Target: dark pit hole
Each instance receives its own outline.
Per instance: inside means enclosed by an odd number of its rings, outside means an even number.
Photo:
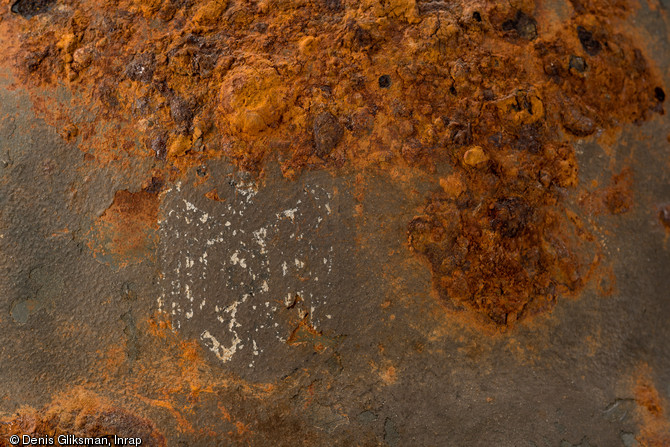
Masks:
[[[391,79],[389,75],[383,75],[379,77],[378,82],[380,88],[389,88],[391,84]]]
[[[251,26],[252,31],[254,31],[262,34],[266,32],[268,28],[268,24],[264,22],[258,22]]]
[[[203,177],[207,175],[207,170],[206,166],[202,165],[196,169],[197,176]]]
[[[152,194],[156,194],[160,192],[164,184],[162,179],[158,177],[153,177],[152,176],[151,181],[147,187],[146,186],[145,191],[150,193]]]
[[[314,118],[313,125],[313,134],[316,151],[316,155],[322,158],[327,157],[337,146],[344,136],[344,130],[336,116],[329,112],[322,112]]]
[[[472,15],[473,19],[478,22],[481,22],[482,20],[480,13],[477,11],[475,11]]]
[[[586,71],[587,67],[587,65],[585,61],[582,57],[572,55],[570,58],[569,67],[570,68],[575,70],[578,72],[582,73]]]
[[[143,53],[133,56],[132,60],[125,66],[125,74],[130,80],[148,83],[152,81],[155,68],[155,55],[152,53]]]
[[[452,85],[449,89],[450,94],[454,95],[455,97],[457,93],[457,92],[455,87],[453,86]]]
[[[664,102],[664,101],[666,97],[664,90],[660,87],[656,87],[654,90],[654,95],[656,99],[660,102]]]
[[[21,15],[23,17],[28,19],[36,15],[46,12],[55,0],[17,0],[12,4],[11,8],[11,12],[17,14]]]
[[[362,28],[354,22],[353,24],[347,26],[347,28],[352,28],[354,32],[352,40],[353,47],[357,49],[366,49],[372,46],[374,42],[372,36],[369,31]]]
[[[516,31],[518,36],[526,40],[533,40],[537,38],[537,23],[534,18],[529,16],[523,12],[519,10],[513,19],[506,20],[502,25],[503,31]]]
[[[157,134],[150,142],[150,147],[154,154],[156,159],[161,160],[165,160],[167,152],[167,137],[163,134]]]
[[[328,10],[335,12],[343,10],[342,0],[325,0],[325,5]]]
[[[602,46],[601,42],[594,38],[592,32],[588,30],[581,26],[577,26],[577,34],[581,44],[584,49],[589,55],[594,56],[598,54],[601,50]]]
[[[523,199],[515,197],[498,199],[489,210],[490,223],[493,230],[508,238],[514,238],[518,236],[527,229],[532,218],[533,210]]]
[[[666,204],[666,205],[660,207],[659,214],[659,218],[661,222],[666,228],[670,229],[670,204]]]

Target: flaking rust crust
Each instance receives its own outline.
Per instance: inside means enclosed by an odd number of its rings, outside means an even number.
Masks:
[[[670,358],[668,240],[670,236],[670,127],[665,111],[668,70],[667,4],[656,0],[453,0],[0,0],[0,305],[0,337],[7,340],[0,351],[0,447],[12,433],[139,436],[147,446],[390,446],[495,445],[510,446],[669,445]]]
[[[410,247],[428,260],[439,296],[450,307],[471,310],[480,322],[503,328],[529,316],[551,310],[559,294],[573,294],[582,289],[595,262],[576,253],[580,241],[589,239],[574,213],[566,213],[565,194],[579,185],[572,138],[611,132],[625,123],[640,122],[664,111],[665,92],[657,71],[623,24],[634,4],[571,1],[565,18],[556,21],[532,1],[458,3],[401,1],[387,2],[306,1],[292,2],[215,0],[195,3],[125,1],[113,6],[76,2],[56,3],[27,1],[15,3],[5,26],[20,37],[12,58],[25,83],[42,86],[68,84],[84,108],[98,110],[98,117],[128,122],[115,138],[99,140],[101,125],[84,124],[89,155],[100,161],[117,158],[115,147],[134,157],[154,157],[164,176],[175,179],[180,169],[210,158],[225,157],[244,170],[261,173],[268,160],[279,161],[284,177],[294,178],[305,169],[378,167],[384,170],[418,168],[431,172],[439,166],[452,166],[453,174],[441,180],[444,191],[432,194],[423,213],[408,224]],[[612,192],[585,200],[585,206],[622,214],[631,206],[619,183],[630,182],[630,172],[622,171]],[[63,130],[67,139],[81,131],[74,123]],[[102,240],[103,252],[120,248]]]
[[[133,193],[125,190],[115,192],[113,203],[95,223],[87,236],[89,247],[101,262],[112,264],[118,267],[123,267],[129,264],[141,262],[151,255],[155,249],[157,228],[158,204],[156,194],[151,188],[156,186],[152,184],[148,189]]]
[[[122,409],[116,408],[109,403],[92,393],[80,390],[76,390],[70,393],[60,396],[48,406],[39,410],[24,407],[13,419],[4,422],[0,430],[0,446],[9,447],[13,445],[7,439],[14,434],[19,436],[28,435],[34,438],[41,438],[41,445],[70,445],[65,443],[58,442],[59,435],[67,434],[80,438],[97,438],[109,436],[110,446],[114,435],[123,438],[141,439],[142,445],[153,447],[163,447],[167,445],[164,437],[158,433],[152,423]],[[45,438],[53,438],[55,442],[48,444]]]

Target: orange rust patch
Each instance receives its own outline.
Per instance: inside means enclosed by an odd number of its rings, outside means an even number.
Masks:
[[[482,317],[482,323],[501,327],[513,326],[520,319],[551,310],[559,293],[569,294],[579,291],[584,285],[590,264],[577,248],[579,240],[588,240],[580,235],[584,230],[565,217],[557,206],[559,199],[554,189],[537,186],[531,188],[532,179],[513,176],[510,182],[496,188],[495,172],[504,171],[503,167],[495,162],[485,172],[465,170],[442,183],[443,190],[434,193],[422,213],[410,223],[408,231],[411,248],[425,257],[431,266],[434,284],[442,300],[453,308],[467,309]],[[518,154],[516,166],[521,170],[533,171],[536,165],[542,166],[542,172],[555,184],[569,185],[574,183],[574,169],[564,168],[574,165],[572,149],[560,146],[557,150],[550,148],[539,154]]]
[[[223,377],[215,373],[204,358],[202,348],[197,340],[182,340],[171,328],[169,322],[162,316],[150,320],[147,328],[152,338],[152,342],[161,347],[155,353],[157,357],[156,362],[162,365],[158,370],[151,365],[143,363],[136,366],[143,373],[139,375],[151,380],[155,384],[154,388],[162,399],[169,401],[174,394],[187,393],[195,399],[202,393],[213,393],[216,387],[236,385],[251,395],[263,395],[272,389],[271,385],[261,384],[254,386],[228,376]],[[124,368],[123,364],[119,362],[114,369]]]
[[[8,440],[11,435],[29,435],[35,437],[56,437],[54,445],[59,445],[57,436],[63,434],[74,435],[78,437],[99,437],[106,436],[137,437],[142,439],[142,445],[156,447],[167,446],[166,441],[162,434],[158,432],[150,421],[113,405],[109,402],[93,393],[82,389],[75,389],[74,391],[57,396],[51,404],[39,410],[28,407],[21,408],[16,415],[10,418],[6,418],[0,426],[0,447],[10,447]]]
[[[337,337],[329,337],[325,335],[320,331],[316,330],[309,322],[309,315],[305,315],[288,337],[286,343],[292,346],[303,345],[312,345],[317,352],[323,352],[329,347],[331,347],[337,343]]]
[[[632,189],[633,183],[633,176],[630,168],[623,168],[620,173],[613,175],[608,186],[602,190],[598,190],[585,194],[580,198],[580,202],[587,212],[594,214],[608,213],[613,214],[623,214],[630,210],[633,204],[633,193]]]
[[[534,126],[547,122],[559,125],[570,134],[582,136],[626,122],[643,120],[662,108],[664,93],[660,82],[632,37],[623,33],[622,20],[632,8],[627,2],[574,1],[564,7],[568,19],[548,20],[533,2],[457,2],[448,8],[430,2],[350,3],[339,1],[270,2],[214,1],[202,4],[124,0],[112,7],[103,3],[76,1],[28,20],[4,12],[1,25],[5,33],[19,36],[20,47],[11,49],[20,73],[29,85],[65,84],[78,94],[77,102],[98,113],[97,122],[84,134],[101,160],[129,144],[132,156],[152,155],[183,167],[223,153],[245,170],[260,171],[268,158],[278,158],[287,177],[309,167],[426,165],[440,162],[464,142],[477,139],[483,149],[491,145],[486,130],[486,108],[498,109],[509,124]],[[134,147],[133,140],[144,141],[147,150]],[[122,128],[106,126],[116,121],[127,123]],[[105,131],[111,140],[94,138]],[[66,119],[64,110],[56,120]]]
[[[160,316],[148,321],[144,328],[148,334],[147,342],[151,344],[150,354],[141,361],[132,364],[134,374],[130,375],[126,373],[129,366],[124,346],[113,346],[104,354],[104,360],[96,373],[97,381],[114,384],[115,389],[122,390],[123,394],[137,400],[147,406],[164,410],[170,414],[178,431],[193,434],[204,434],[208,429],[193,423],[192,417],[200,402],[217,397],[221,390],[233,387],[240,395],[240,399],[257,399],[272,391],[273,386],[264,384],[253,385],[230,376],[222,375],[220,371],[215,371],[203,356],[202,348],[196,340],[182,340],[171,329],[169,321]]]
[[[221,198],[220,198],[216,189],[213,189],[211,190],[205,194],[205,198],[206,197],[211,200],[216,201],[222,202],[226,200]]]
[[[381,378],[384,383],[388,385],[394,384],[397,380],[397,372],[395,367],[391,365],[392,366],[384,367],[379,373]]]
[[[670,203],[666,204],[664,204],[660,206],[659,207],[658,215],[661,223],[665,228],[666,232],[670,232]]]
[[[122,355],[123,349],[112,348],[107,353],[107,360],[100,363],[91,380],[91,386],[102,384],[105,389],[112,389],[128,401],[141,404],[146,410],[168,416],[169,426],[185,434],[197,444],[211,445],[224,440],[231,445],[263,445],[275,443],[278,438],[301,444],[314,445],[325,442],[323,435],[315,430],[301,412],[297,411],[277,396],[299,394],[304,378],[288,377],[275,384],[254,383],[245,381],[227,373],[205,358],[203,347],[195,340],[184,340],[171,329],[169,321],[161,314],[140,325],[140,332],[147,335],[141,339],[148,346],[143,352],[141,361],[132,362]],[[202,419],[203,412],[208,412],[207,408],[219,408],[220,419]],[[130,367],[133,373],[127,374]]]
[[[643,447],[665,447],[670,445],[670,423],[666,415],[667,404],[660,396],[651,377],[651,369],[646,365],[642,365],[638,370],[634,378],[633,390],[635,400],[637,404],[637,415],[640,425],[640,429],[637,439]]]
[[[96,222],[87,236],[89,247],[100,261],[119,267],[123,267],[129,264],[141,262],[150,254],[156,243],[157,218],[158,214],[158,202],[156,194],[145,190],[134,193],[123,190],[116,193],[112,204]]]
[[[306,169],[378,167],[396,180],[413,168],[432,174],[438,167],[454,171],[409,227],[411,246],[429,261],[436,289],[444,302],[472,310],[488,324],[504,328],[532,314],[550,311],[559,293],[576,293],[583,287],[589,268],[579,253],[579,238],[592,239],[566,215],[565,190],[577,187],[577,164],[571,140],[618,129],[623,123],[640,122],[664,111],[665,92],[656,68],[647,59],[625,20],[635,3],[622,0],[573,0],[553,12],[531,0],[519,2],[429,2],[425,1],[357,2],[310,0],[290,2],[232,0],[201,3],[125,0],[112,4],[76,0],[29,19],[3,12],[0,36],[19,36],[9,50],[21,80],[34,90],[64,84],[76,95],[73,104],[94,112],[95,121],[77,124],[79,138],[100,163],[153,157],[166,179],[175,179],[185,169],[211,158],[226,157],[243,170],[261,173],[269,160],[277,160],[285,177],[293,178]],[[94,245],[99,256],[117,256],[124,265],[137,259],[150,236],[127,239],[128,231],[110,215]],[[630,177],[622,176],[602,198],[606,210],[619,214],[631,207]],[[41,98],[35,106],[61,129],[71,124],[67,108]],[[364,198],[364,185],[357,186],[356,198]]]

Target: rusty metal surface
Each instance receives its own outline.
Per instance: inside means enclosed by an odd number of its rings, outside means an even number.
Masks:
[[[90,156],[106,140],[84,139],[44,110],[44,104],[70,104],[77,123],[93,122],[100,110],[83,108],[67,86],[31,87],[24,85],[11,62],[3,63],[0,78],[0,376],[1,446],[15,433],[141,436],[144,445],[193,446],[332,446],[670,446],[670,222],[670,122],[663,111],[639,122],[617,123],[615,138],[599,135],[572,139],[580,188],[561,191],[559,211],[576,215],[589,235],[569,247],[588,268],[576,272],[587,279],[572,291],[550,292],[552,305],[515,323],[498,315],[449,305],[455,289],[440,286],[431,252],[415,249],[411,221],[431,213],[430,203],[457,168],[439,161],[432,169],[340,169],[336,157],[289,176],[282,160],[267,160],[262,176],[228,156],[175,162],[156,175],[158,156],[138,157],[130,150],[103,162]],[[646,37],[640,44],[668,86],[667,4],[643,1],[626,22]],[[315,151],[329,151],[340,143],[344,131],[323,114],[315,128]],[[510,233],[511,217],[496,227],[497,213],[515,213],[507,201],[493,211],[493,230]],[[416,2],[420,15],[450,10],[446,2]],[[531,31],[519,16],[510,25],[519,36]],[[539,1],[539,11],[556,10],[559,20],[563,6]],[[166,141],[149,141],[153,152],[165,151]]]

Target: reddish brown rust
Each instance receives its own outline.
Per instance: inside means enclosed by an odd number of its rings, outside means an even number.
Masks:
[[[617,174],[612,175],[609,185],[605,188],[596,190],[585,194],[581,197],[580,202],[586,211],[591,214],[599,214],[604,213],[617,214],[621,214],[630,210],[633,205],[633,194],[632,190],[633,182],[633,175],[630,168],[625,168]]]
[[[661,222],[668,231],[670,231],[670,204],[664,204],[659,207],[659,218]]]
[[[11,17],[2,25],[21,36],[21,46],[14,57],[28,82],[68,83],[88,108],[100,110],[99,119],[134,120],[116,139],[148,141],[148,148],[134,148],[137,156],[155,155],[160,159],[200,159],[225,154],[245,170],[260,171],[268,157],[279,159],[286,175],[295,175],[306,167],[383,164],[427,166],[447,160],[458,147],[477,141],[483,148],[502,144],[536,150],[544,138],[530,129],[510,129],[510,124],[555,129],[559,124],[572,135],[587,136],[601,128],[644,119],[661,108],[666,95],[648,62],[630,37],[619,32],[617,19],[630,9],[624,2],[572,2],[573,16],[560,25],[547,26],[545,18],[536,14],[534,2],[469,2],[435,10],[410,0],[331,7],[327,1],[303,1],[299,8],[289,2],[257,2],[213,0],[192,5],[157,0],[150,3],[126,0],[114,6],[77,1],[49,9],[28,20]],[[96,156],[103,161],[110,149],[95,142]],[[500,120],[490,121],[490,109],[501,111]],[[518,135],[515,142],[498,133]],[[40,33],[30,32],[38,22]]]
[[[119,267],[129,264],[140,262],[150,255],[156,243],[157,218],[158,214],[158,201],[157,194],[162,186],[162,181],[158,177],[153,177],[144,190],[134,193],[127,191],[118,191],[115,195],[113,203],[97,221],[87,235],[89,247],[98,258],[103,262]]]
[[[58,437],[65,434],[80,438],[93,438],[108,437],[108,441],[113,445],[114,436],[125,438],[140,438],[143,445],[153,447],[165,447],[167,444],[162,434],[158,432],[150,421],[122,409],[115,407],[93,393],[82,390],[74,390],[73,392],[59,396],[54,402],[40,410],[25,408],[21,409],[13,418],[6,420],[0,424],[0,447],[10,447],[9,437],[13,435],[41,438],[43,443],[46,438],[52,438],[55,444],[39,444],[43,445],[71,445],[60,443]]]
[[[576,292],[584,285],[588,263],[577,256],[577,239],[586,233],[566,216],[565,191],[577,186],[577,164],[570,138],[586,137],[664,112],[665,92],[657,73],[631,35],[622,32],[622,21],[633,8],[625,1],[570,1],[564,20],[557,20],[535,1],[442,3],[407,0],[357,2],[212,0],[200,3],[124,0],[115,4],[76,1],[39,11],[29,20],[6,12],[1,32],[19,35],[21,44],[12,53],[26,86],[67,84],[76,95],[75,103],[97,111],[96,123],[78,123],[82,145],[102,165],[114,160],[154,157],[164,179],[174,179],[185,167],[200,166],[205,159],[225,156],[242,169],[260,173],[269,160],[278,161],[285,176],[294,177],[304,169],[345,166],[357,170],[374,166],[394,174],[419,168],[429,173],[439,166],[454,169],[444,191],[433,194],[423,213],[409,224],[410,245],[430,262],[436,288],[444,302],[473,310],[501,328],[525,316],[551,309],[559,292]],[[624,172],[603,200],[606,211],[619,214],[630,208],[630,177]],[[37,102],[38,109],[61,128],[70,124],[66,111]]]
[[[636,417],[639,423],[639,432],[635,439],[643,446],[648,447],[662,447],[670,445],[670,423],[667,418],[667,404],[661,396],[656,387],[652,377],[651,370],[647,364],[641,364],[633,377],[633,390],[635,401],[637,405]]]

